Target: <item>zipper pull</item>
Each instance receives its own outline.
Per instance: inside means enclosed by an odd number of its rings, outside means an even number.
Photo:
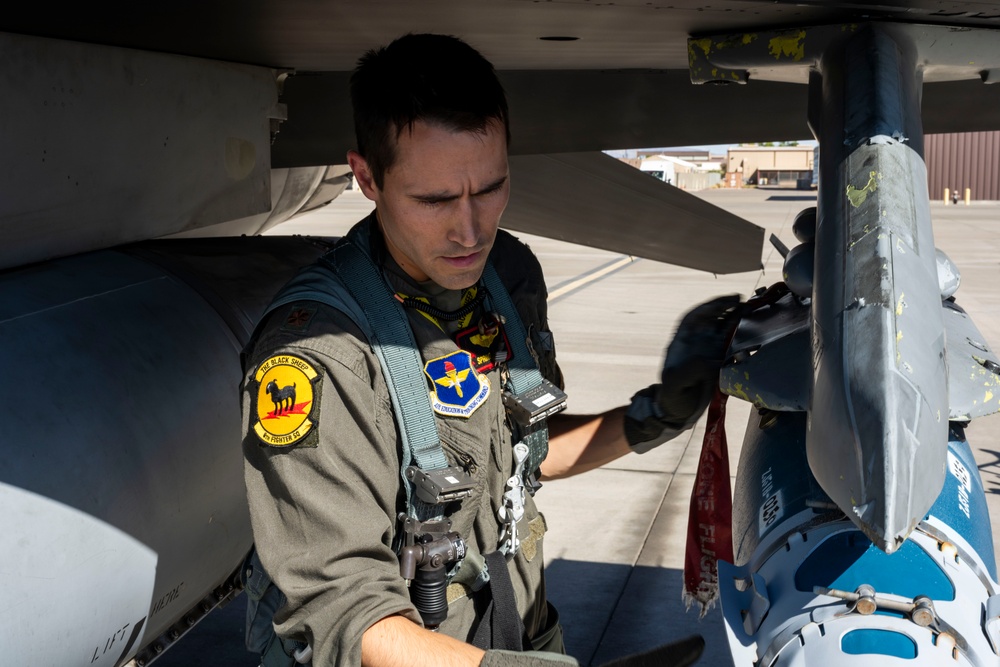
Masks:
[[[473,475],[478,471],[478,466],[472,456],[464,452],[459,454],[458,457],[466,471],[469,475]]]

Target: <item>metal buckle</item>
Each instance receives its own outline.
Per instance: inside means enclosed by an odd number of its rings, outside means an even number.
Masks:
[[[473,479],[463,468],[458,466],[426,471],[414,466],[409,466],[406,470],[406,477],[414,484],[418,498],[424,502],[431,504],[441,504],[463,499],[471,496],[475,485]]]
[[[567,396],[563,391],[547,380],[543,378],[540,385],[520,394],[515,394],[505,391],[502,396],[504,405],[510,415],[522,428],[526,429],[546,418],[563,410],[567,407]]]

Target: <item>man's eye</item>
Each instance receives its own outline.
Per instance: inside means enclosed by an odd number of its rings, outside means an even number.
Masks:
[[[482,196],[486,196],[500,194],[504,192],[506,184],[506,182],[501,182],[493,187],[483,191],[477,194]]]

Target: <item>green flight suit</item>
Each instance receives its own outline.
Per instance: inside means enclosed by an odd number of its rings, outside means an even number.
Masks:
[[[289,600],[273,619],[279,635],[303,640],[313,648],[313,665],[360,666],[362,633],[380,618],[399,613],[419,624],[421,618],[412,604],[392,544],[400,525],[396,517],[406,509],[400,474],[402,446],[381,365],[359,328],[342,312],[312,301],[276,308],[259,327],[256,340],[246,352],[243,422],[246,483],[256,547],[267,572]],[[476,483],[474,494],[447,514],[472,551],[483,554],[497,550],[501,526],[496,514],[514,465],[510,430],[501,400],[501,369],[497,366],[482,375],[490,390],[467,418],[436,415],[438,432],[450,464],[464,466]],[[524,324],[543,375],[558,386],[562,384],[547,323],[546,290],[539,263],[527,246],[500,230],[490,257]],[[563,650],[556,614],[547,606],[543,574],[542,540],[544,521],[529,496],[517,530],[523,546],[507,565],[527,634],[538,649]],[[454,311],[468,294],[410,280],[386,253],[372,215],[372,252],[396,293],[424,299],[441,310]],[[424,363],[452,354],[459,348],[450,336],[462,323],[440,322],[416,310],[406,309]],[[449,614],[439,631],[469,641],[477,623],[474,592],[455,582],[448,588]],[[474,325],[489,303],[489,298],[469,320]],[[278,364],[289,373],[271,383]],[[281,423],[301,426],[284,436]]]

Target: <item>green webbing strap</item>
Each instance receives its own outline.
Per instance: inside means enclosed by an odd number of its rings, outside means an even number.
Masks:
[[[368,322],[372,335],[370,342],[380,362],[399,426],[402,443],[401,475],[406,492],[408,514],[421,520],[440,516],[442,507],[422,502],[415,496],[412,482],[406,477],[406,470],[413,461],[422,470],[447,469],[448,463],[440,442],[423,373],[423,364],[406,315],[373,262],[352,240],[348,239],[321,259],[333,270],[361,308]]]
[[[542,384],[542,376],[535,361],[528,348],[528,335],[509,295],[492,264],[487,262],[483,275],[483,281],[498,311],[504,318],[509,341],[512,348],[513,358],[507,363],[510,379],[511,391],[515,394],[521,394]],[[519,426],[515,425],[517,438],[529,448],[529,453],[526,471],[535,472],[548,454],[548,430],[546,425],[525,433]]]
[[[338,266],[338,274],[362,308],[374,332],[373,344],[384,359],[390,380],[390,396],[402,419],[400,426],[403,433],[404,445],[408,446],[418,466],[425,470],[447,468],[448,463],[440,444],[425,379],[422,371],[424,364],[402,305],[395,299],[375,265],[352,243],[344,243],[334,250],[334,261]]]
[[[483,275],[483,281],[498,311],[506,319],[505,326],[514,357],[507,363],[513,393],[521,394],[542,384],[542,376],[528,348],[528,335],[508,293],[491,263],[487,262]]]

